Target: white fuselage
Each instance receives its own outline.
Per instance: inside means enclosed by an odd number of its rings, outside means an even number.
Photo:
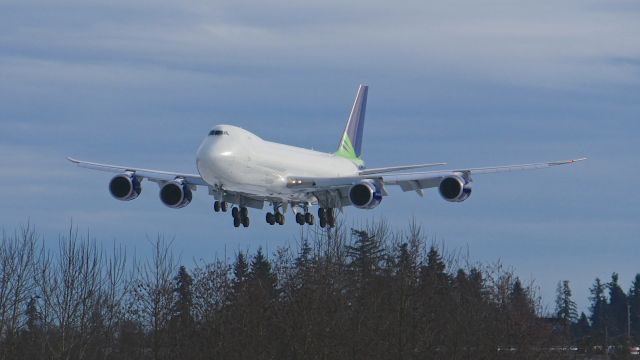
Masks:
[[[353,176],[358,174],[358,167],[350,160],[330,154],[310,150],[266,141],[251,133],[241,128],[228,125],[218,125],[211,130],[219,135],[210,135],[203,141],[198,150],[196,163],[199,173],[206,182],[215,188],[264,196],[275,197],[292,200],[305,200],[307,196],[287,187],[287,178],[292,177],[338,177]]]

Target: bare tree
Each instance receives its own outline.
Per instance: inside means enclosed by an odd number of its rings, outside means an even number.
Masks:
[[[168,357],[167,341],[168,337],[167,332],[169,322],[171,318],[173,299],[173,290],[172,281],[176,267],[176,260],[173,254],[172,241],[167,241],[159,234],[152,244],[152,255],[144,262],[134,266],[137,276],[131,288],[131,295],[129,305],[129,312],[134,320],[139,322],[144,330],[149,333],[150,339],[149,345],[154,359],[162,359]]]
[[[0,338],[4,339],[5,346],[0,348],[0,357],[5,357],[15,353],[15,349],[18,332],[24,327],[24,319],[23,312],[34,291],[34,284],[33,280],[34,274],[32,265],[37,249],[38,237],[33,227],[29,224],[15,232],[13,236],[8,236],[3,232],[0,247]]]

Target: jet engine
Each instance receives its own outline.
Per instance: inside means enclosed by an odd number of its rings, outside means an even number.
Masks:
[[[136,199],[140,195],[142,190],[141,185],[140,179],[134,174],[125,173],[117,175],[110,181],[109,185],[109,189],[111,194],[115,199],[123,201],[128,201]]]
[[[381,186],[372,180],[363,180],[352,186],[349,191],[349,197],[352,204],[356,207],[362,209],[373,209],[381,203],[382,197]]]
[[[446,200],[450,202],[461,202],[465,200],[470,196],[471,192],[471,180],[468,181],[463,178],[459,176],[454,175],[446,177],[442,180],[439,186],[439,191],[442,197]]]
[[[160,198],[163,204],[171,208],[182,208],[186,206],[191,202],[192,198],[192,193],[188,185],[180,180],[175,180],[166,183],[161,187],[160,194]]]

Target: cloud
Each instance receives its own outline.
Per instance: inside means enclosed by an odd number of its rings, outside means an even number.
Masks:
[[[284,237],[290,241],[299,230],[292,223],[279,230],[266,228],[257,219],[248,231],[240,232],[230,226],[230,218],[211,218],[211,198],[202,190],[189,208],[174,212],[159,204],[156,186],[145,184],[143,195],[132,204],[113,201],[106,190],[109,175],[76,168],[63,159],[69,155],[99,161],[179,171],[194,172],[193,153],[209,128],[218,122],[240,125],[268,139],[331,152],[344,124],[358,82],[371,84],[364,155],[371,166],[426,161],[448,161],[453,166],[489,165],[587,155],[591,160],[568,170],[477,178],[473,198],[459,206],[442,202],[433,191],[424,199],[397,192],[373,212],[346,211],[349,219],[382,215],[401,223],[414,212],[434,232],[455,243],[470,243],[480,260],[500,258],[517,268],[534,269],[520,249],[527,246],[549,262],[562,261],[546,240],[566,236],[565,253],[578,247],[596,258],[595,248],[611,229],[625,248],[610,250],[622,258],[633,253],[627,241],[638,233],[638,195],[630,184],[640,175],[637,142],[640,83],[638,70],[640,27],[638,2],[581,0],[516,2],[501,0],[406,1],[401,3],[377,0],[303,2],[290,0],[262,1],[79,1],[12,0],[0,2],[0,194],[6,206],[0,208],[0,217],[8,227],[30,218],[48,235],[65,230],[71,217],[108,239],[136,240],[160,232],[176,235],[187,255],[219,252],[224,245],[250,247]],[[544,273],[540,278],[544,288],[555,289],[556,274]],[[494,242],[473,243],[478,234],[496,238]],[[512,239],[524,231],[528,234],[524,245]],[[576,268],[588,273],[586,268],[575,259]],[[609,257],[603,267],[615,265]]]
[[[336,2],[300,4],[289,1],[264,2],[244,1],[205,5],[196,2],[124,3],[88,3],[69,2],[62,6],[45,2],[12,4],[17,13],[31,20],[17,25],[9,14],[2,17],[10,25],[5,25],[0,40],[5,56],[20,55],[30,58],[51,58],[76,64],[80,62],[125,67],[157,67],[178,71],[190,71],[221,74],[229,71],[239,78],[243,72],[252,69],[290,71],[323,68],[371,72],[390,71],[405,76],[427,77],[443,73],[451,73],[493,81],[549,87],[574,87],[605,80],[616,82],[637,81],[628,71],[596,60],[611,57],[637,57],[640,51],[635,45],[639,30],[633,13],[618,10],[615,3],[604,11],[598,2],[571,1],[560,4],[553,1],[543,1],[527,4],[497,1],[456,1],[441,3],[410,2],[391,5],[383,1],[343,3]]]

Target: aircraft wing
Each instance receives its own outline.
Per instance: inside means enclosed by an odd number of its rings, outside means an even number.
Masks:
[[[541,169],[556,166],[572,164],[587,159],[585,158],[578,159],[526,164],[488,167],[430,171],[394,174],[380,174],[362,175],[347,177],[325,178],[293,177],[288,178],[288,187],[311,192],[323,203],[338,207],[350,204],[348,197],[348,189],[357,182],[367,179],[377,181],[384,185],[397,185],[404,191],[415,191],[421,194],[422,189],[438,187],[443,179],[449,176],[456,175],[464,177],[469,177],[473,175],[495,173]]]
[[[406,165],[390,167],[376,168],[364,169],[358,172],[361,175],[370,175],[386,173],[406,170],[410,170],[422,168],[433,167],[439,166],[446,165],[446,163],[443,162],[439,163],[418,164],[414,165]]]
[[[541,169],[555,166],[572,164],[581,161],[586,160],[586,158],[579,158],[579,159],[527,164],[487,167],[438,171],[434,171],[411,173],[383,176],[381,180],[388,185],[399,185],[403,191],[413,191],[427,188],[438,187],[442,179],[448,176],[455,175],[461,175],[466,177],[481,174],[522,171],[529,170]]]
[[[208,184],[202,179],[200,175],[155,170],[125,166],[105,164],[83,161],[68,157],[67,159],[80,167],[100,171],[117,173],[134,172],[139,177],[145,178],[151,181],[160,183],[173,180],[177,178],[184,179],[189,185],[208,186]]]

